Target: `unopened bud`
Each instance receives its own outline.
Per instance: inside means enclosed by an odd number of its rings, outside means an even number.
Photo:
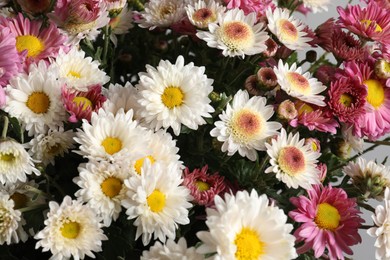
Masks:
[[[387,79],[390,78],[390,62],[389,62],[384,59],[379,59],[381,60],[376,61],[375,66],[375,72],[378,77],[383,79]]]
[[[297,111],[293,102],[289,100],[285,100],[278,106],[277,111],[277,115],[280,119],[289,121],[295,119],[298,115],[298,111]]]

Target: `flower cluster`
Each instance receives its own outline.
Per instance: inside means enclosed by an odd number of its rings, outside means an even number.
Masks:
[[[0,254],[6,259],[128,259],[320,259],[342,260],[353,254],[352,247],[362,241],[358,229],[368,229],[368,234],[376,238],[376,259],[390,259],[390,217],[390,168],[383,163],[368,161],[361,155],[379,145],[389,145],[390,117],[390,4],[382,0],[362,1],[354,6],[340,1],[336,15],[314,28],[296,15],[327,11],[331,0],[130,0],[51,0],[0,1],[0,228],[0,245],[7,248]],[[374,223],[363,225],[363,210],[372,210]],[[385,202],[373,210],[368,199]],[[364,150],[363,143],[374,143]]]

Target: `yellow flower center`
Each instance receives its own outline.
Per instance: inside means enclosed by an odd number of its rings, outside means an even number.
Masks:
[[[369,27],[373,21],[364,19],[360,21],[362,25],[363,24],[365,27]],[[383,29],[381,27],[378,23],[375,23],[375,32],[382,32]]]
[[[299,36],[298,30],[297,30],[296,26],[286,19],[281,19],[278,21],[278,25],[280,32],[280,36],[279,36],[281,41],[296,42]]]
[[[336,229],[339,225],[340,217],[340,215],[337,209],[331,205],[327,203],[322,203],[318,205],[315,220],[315,224],[316,222],[317,226],[323,229],[332,230],[332,231]]]
[[[180,88],[181,87],[177,87],[172,86],[165,88],[165,89],[162,95],[161,94],[161,99],[164,105],[170,109],[172,109],[175,107],[182,105],[184,101],[184,94]]]
[[[160,191],[156,189],[147,197],[147,203],[151,211],[157,213],[161,212],[164,209],[166,201],[166,198],[165,194]]]
[[[290,88],[294,91],[296,91],[302,94],[306,95],[311,93],[310,83],[309,82],[305,77],[300,74],[296,72],[290,72],[286,73],[286,78],[289,83],[290,83]]]
[[[317,146],[316,142],[312,141],[311,144],[312,151],[317,151],[318,149],[318,144]]]
[[[15,159],[16,158],[14,154],[12,153],[0,153],[0,157],[1,161],[9,162],[13,162]]]
[[[367,86],[368,90],[368,93],[366,98],[367,102],[371,104],[375,109],[377,109],[384,103],[385,99],[385,91],[383,86],[378,80],[368,79],[370,80],[365,80],[363,83]]]
[[[286,174],[293,176],[297,175],[303,172],[306,168],[305,157],[302,151],[299,149],[293,146],[286,146],[281,149],[278,156],[278,164],[281,170]]]
[[[352,96],[351,96],[348,94],[345,93],[341,95],[339,101],[339,103],[345,106],[346,107],[350,107],[352,103],[353,99]]]
[[[101,144],[104,148],[106,153],[112,155],[118,152],[122,149],[122,144],[121,140],[115,137],[108,137],[104,139]]]
[[[67,75],[68,77],[81,78],[81,74],[80,73],[76,71],[70,70]]]
[[[263,129],[263,122],[261,116],[255,112],[247,109],[243,109],[237,112],[233,117],[231,122],[230,129],[236,141],[241,142],[246,142],[253,139],[261,133]]]
[[[79,235],[81,227],[79,223],[71,221],[70,221],[63,224],[60,230],[63,237],[70,239],[75,239]]]
[[[301,103],[298,107],[298,115],[300,115],[304,113],[310,113],[314,111],[314,110],[311,106],[306,103]]]
[[[16,192],[15,193],[10,196],[10,197],[14,202],[14,209],[18,209],[26,207],[28,199],[26,195]]]
[[[249,228],[243,227],[239,233],[237,233],[234,242],[237,248],[236,253],[235,251],[235,256],[237,260],[256,260],[260,258],[265,252],[265,242],[261,241],[257,232]]]
[[[200,181],[196,181],[195,184],[197,187],[199,191],[205,191],[209,190],[210,186],[207,182]]]
[[[32,111],[37,114],[42,114],[47,112],[50,106],[50,100],[48,96],[43,92],[33,92],[28,98],[26,104],[27,107]]]
[[[88,98],[82,97],[76,97],[74,98],[73,98],[72,102],[76,104],[77,106],[81,106],[82,104],[82,111],[84,111],[88,108],[93,108],[93,104],[92,103]]]
[[[23,52],[21,51],[28,50],[27,57],[35,57],[41,53],[44,49],[44,45],[42,41],[38,38],[36,36],[30,35],[22,35],[16,37],[16,48],[18,52]]]
[[[219,30],[218,34],[222,42],[227,46],[229,50],[233,51],[240,50],[244,50],[252,47],[255,41],[255,37],[252,28],[247,24],[240,21],[231,21],[223,24]]]
[[[150,155],[147,156],[142,158],[141,158],[136,161],[134,166],[135,170],[137,173],[137,174],[141,175],[141,169],[144,163],[145,159],[149,159],[152,165],[155,161],[155,159]]]
[[[101,184],[101,189],[102,191],[107,197],[112,198],[118,195],[120,192],[122,188],[122,181],[119,179],[115,177],[107,177]]]

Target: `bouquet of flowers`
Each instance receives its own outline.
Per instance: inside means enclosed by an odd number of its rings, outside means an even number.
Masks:
[[[0,259],[240,259],[344,259],[353,254],[351,247],[362,242],[358,229],[365,229],[375,240],[376,259],[390,259],[390,168],[383,162],[365,160],[362,155],[380,145],[389,145],[390,119],[390,3],[385,0],[366,0],[353,5],[344,1],[337,2],[338,16],[325,21],[314,29],[299,19],[299,15],[328,11],[330,0],[84,0],[0,0],[0,130]],[[373,223],[364,223],[362,211],[371,211]],[[368,203],[371,198],[381,202],[375,209]]]

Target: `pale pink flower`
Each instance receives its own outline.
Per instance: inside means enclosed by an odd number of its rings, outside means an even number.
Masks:
[[[345,259],[343,253],[353,254],[350,247],[362,241],[358,231],[359,227],[365,221],[358,215],[362,213],[357,209],[357,204],[355,198],[349,198],[346,192],[340,188],[334,188],[330,186],[324,187],[321,185],[314,185],[312,189],[307,191],[308,197],[302,195],[298,197],[291,198],[290,201],[297,209],[289,212],[289,216],[296,222],[303,223],[294,233],[298,243],[304,241],[304,245],[297,249],[298,254],[304,253],[313,248],[315,258],[320,258],[324,253],[326,247],[328,251],[328,255],[331,260],[336,259]]]
[[[257,17],[265,16],[265,13],[268,8],[275,9],[276,7],[273,0],[225,0],[228,9],[238,8],[242,10],[243,10],[246,15],[254,11],[257,15]]]
[[[11,78],[19,72],[21,71],[22,67],[22,58],[18,55],[16,47],[16,39],[12,34],[9,28],[0,26],[0,56],[1,54],[0,61],[0,88],[5,87],[8,83]]]

